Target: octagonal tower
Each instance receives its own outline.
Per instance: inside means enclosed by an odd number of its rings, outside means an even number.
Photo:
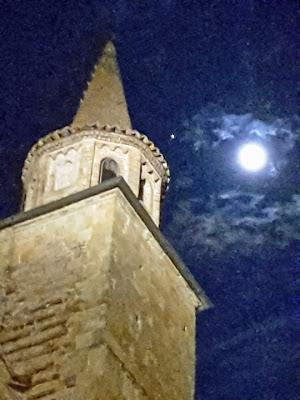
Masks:
[[[22,177],[24,188],[24,199],[23,206],[25,211],[80,191],[96,185],[114,176],[122,176],[146,209],[156,224],[159,225],[161,199],[167,187],[169,179],[169,169],[163,156],[155,145],[144,135],[132,129],[120,76],[116,60],[116,53],[112,42],[108,42],[99,63],[95,68],[90,83],[71,126],[56,130],[38,141],[33,147],[29,153],[24,166]]]

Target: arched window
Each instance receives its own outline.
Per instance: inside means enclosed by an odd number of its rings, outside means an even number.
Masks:
[[[119,171],[118,170],[118,165],[113,159],[109,158],[104,158],[101,163],[100,170],[99,183],[101,183],[106,180],[113,178],[117,176]]]

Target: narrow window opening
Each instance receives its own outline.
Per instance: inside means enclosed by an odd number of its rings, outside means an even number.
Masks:
[[[144,199],[144,192],[146,181],[145,179],[141,179],[140,182],[139,190],[138,199],[141,201],[145,200]]]
[[[118,174],[118,165],[113,159],[109,158],[105,158],[101,163],[100,172],[99,183],[101,183],[112,178],[116,177]]]
[[[22,194],[22,196],[21,209],[24,210],[26,202],[26,199],[27,195],[25,189]]]

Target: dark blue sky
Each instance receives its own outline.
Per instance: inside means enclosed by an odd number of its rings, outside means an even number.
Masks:
[[[154,1],[132,0],[98,1],[1,1],[0,26],[1,37],[0,50],[0,160],[0,218],[17,212],[21,192],[20,179],[22,164],[31,145],[41,136],[71,121],[91,70],[99,55],[99,49],[105,38],[114,34],[129,108],[134,127],[150,136],[163,151],[170,164],[172,176],[170,188],[165,202],[162,228],[216,306],[198,318],[198,339],[197,399],[206,400],[296,400],[295,341],[296,310],[295,281],[300,264],[300,176],[299,69],[299,49],[296,36],[299,13],[298,1],[213,0],[207,1],[170,0]],[[268,149],[271,160],[263,172],[253,175],[242,172],[235,162],[236,149],[247,140],[256,140]]]

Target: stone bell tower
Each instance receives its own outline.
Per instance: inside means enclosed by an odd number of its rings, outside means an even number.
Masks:
[[[42,138],[32,147],[25,162],[22,177],[24,188],[23,212],[0,222],[0,400],[143,400],[192,400],[194,391],[195,349],[195,309],[203,310],[209,307],[208,299],[158,229],[160,217],[160,203],[169,181],[169,170],[163,155],[146,136],[132,129],[117,63],[113,43],[107,42],[71,126],[60,129]]]

